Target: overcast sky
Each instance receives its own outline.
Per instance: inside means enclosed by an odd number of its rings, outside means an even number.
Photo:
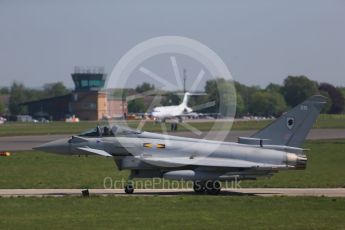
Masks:
[[[329,82],[338,86],[345,86],[345,1],[341,0],[297,0],[281,1],[277,0],[211,1],[176,1],[88,1],[84,0],[76,1],[64,0],[54,1],[0,0],[0,86],[8,86],[14,81],[21,82],[30,87],[37,87],[49,82],[63,81],[69,88],[73,85],[70,75],[76,66],[104,66],[107,73],[110,73],[113,67],[123,54],[138,43],[153,37],[165,35],[175,35],[188,37],[199,41],[211,48],[224,60],[235,80],[248,85],[259,85],[264,87],[271,82],[281,84],[287,75],[305,75],[320,82]],[[139,79],[131,84],[141,83]]]

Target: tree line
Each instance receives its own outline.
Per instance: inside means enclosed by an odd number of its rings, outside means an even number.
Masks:
[[[285,111],[301,102],[314,94],[320,94],[327,97],[327,103],[324,107],[322,113],[337,114],[344,113],[344,104],[345,87],[336,87],[328,83],[320,83],[311,80],[305,76],[289,76],[284,80],[282,85],[270,83],[265,89],[258,86],[247,86],[235,81],[230,81],[220,78],[207,81],[204,87],[205,95],[201,96],[191,97],[189,103],[191,107],[212,101],[216,102],[214,106],[201,109],[196,112],[205,113],[220,113],[225,116],[232,113],[231,109],[236,105],[236,114],[238,117],[245,116],[279,116]],[[8,108],[0,99],[0,115],[13,115],[24,114],[28,111],[20,104],[25,102],[58,96],[65,95],[71,92],[62,82],[58,82],[46,84],[40,89],[27,88],[21,83],[14,82],[10,87],[0,87],[0,95],[9,95],[9,101]],[[164,105],[175,105],[181,103],[181,97],[175,92],[163,92],[164,96],[161,97],[161,100],[155,101],[156,105],[152,105],[152,100],[144,99],[148,96],[128,101],[128,107],[129,113],[144,113],[153,106]],[[145,82],[133,89],[129,89],[121,90],[125,99],[126,95],[137,94],[142,94],[146,92],[153,94],[158,91],[153,84]]]
[[[247,86],[235,81],[230,81],[220,78],[207,81],[204,90],[207,95],[194,97],[190,98],[189,106],[204,104],[211,101],[215,102],[214,106],[202,109],[196,112],[205,113],[220,113],[225,116],[231,113],[232,104],[236,103],[236,117],[249,116],[279,116],[284,112],[305,100],[309,97],[316,94],[320,94],[327,97],[327,103],[321,113],[336,114],[344,113],[345,101],[344,103],[345,87],[336,87],[329,83],[320,83],[311,80],[307,77],[302,75],[300,76],[289,76],[285,78],[282,85],[270,83],[265,89],[258,86]],[[128,108],[130,113],[145,113],[149,108],[151,101],[146,101],[142,98],[128,101]],[[165,105],[177,104],[181,102],[181,97],[178,97],[176,93],[170,92],[166,92],[160,104]],[[154,91],[156,87],[147,83],[143,83],[135,88],[135,93],[139,94],[148,91]],[[232,93],[236,88],[236,94]],[[227,105],[225,107],[220,104]]]
[[[20,105],[21,103],[47,98],[65,95],[71,91],[66,88],[62,82],[50,83],[45,84],[41,89],[34,89],[25,87],[24,85],[20,83],[15,82],[9,87],[4,87],[0,88],[0,95],[9,95],[8,109],[2,100],[0,103],[0,115],[13,115],[13,116],[21,114],[26,114],[27,112],[25,107]]]

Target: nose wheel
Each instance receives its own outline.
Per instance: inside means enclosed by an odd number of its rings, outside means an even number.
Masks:
[[[198,194],[202,194],[204,193],[206,189],[205,188],[205,184],[203,182],[199,181],[195,181],[193,185],[193,190],[196,191],[194,192]]]
[[[134,186],[131,184],[127,184],[124,188],[125,193],[128,194],[133,194],[134,190]]]
[[[205,186],[205,187],[207,194],[212,195],[217,195],[219,194],[221,190],[221,186],[219,181],[208,181]]]
[[[221,189],[221,185],[219,181],[207,181],[206,183],[204,182],[199,181],[195,181],[193,185],[193,190],[194,188],[195,193],[199,194],[203,194],[206,191],[207,194],[212,195],[216,195],[220,193]]]

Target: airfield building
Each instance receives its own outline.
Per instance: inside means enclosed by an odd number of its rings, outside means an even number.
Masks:
[[[28,114],[34,117],[44,117],[55,120],[63,120],[67,117],[74,115],[81,120],[99,120],[105,117],[109,118],[112,117],[121,117],[127,115],[127,102],[121,98],[117,98],[113,96],[108,96],[104,88],[106,78],[106,74],[104,74],[102,69],[89,69],[75,68],[75,72],[71,74],[75,87],[71,93],[66,95],[27,102],[22,104],[23,106],[27,106]]]

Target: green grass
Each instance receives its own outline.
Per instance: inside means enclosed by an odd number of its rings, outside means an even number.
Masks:
[[[106,124],[106,122],[88,121],[84,121],[77,123],[67,123],[59,121],[55,121],[50,123],[30,123],[10,122],[0,125],[0,136],[32,135],[59,134],[75,134],[80,133],[88,129],[94,128],[97,124],[102,123]],[[328,128],[345,129],[345,115],[330,115],[322,114],[313,127],[323,129]],[[232,130],[255,130],[263,128],[271,122],[270,120],[252,120],[248,121],[237,121],[233,123]],[[218,131],[223,130],[227,131],[227,126],[218,125],[217,127],[214,127],[215,121],[207,121],[205,122],[198,122],[188,123],[200,131],[207,131],[211,130]],[[154,132],[162,132],[161,125],[150,122],[146,122],[142,130]],[[127,121],[128,126],[134,128],[138,128],[139,121]],[[191,131],[182,125],[179,125],[179,131]],[[168,124],[164,124],[166,129],[169,130],[171,126]],[[123,121],[118,121],[120,125]]]
[[[321,128],[338,129],[344,129],[345,127],[345,114],[338,114],[334,115],[326,114],[321,114],[319,118],[317,120],[313,127],[323,129]]]
[[[128,171],[118,171],[112,159],[94,156],[84,157],[58,155],[40,152],[30,151],[13,153],[10,157],[0,157],[0,167],[1,171],[0,184],[0,188],[103,188],[104,177],[111,177],[113,181],[123,179],[127,179]],[[244,181],[239,184],[243,187],[345,187],[345,172],[344,168],[345,156],[345,140],[325,140],[323,141],[308,141],[304,147],[312,149],[308,154],[308,166],[306,170],[290,171],[286,171],[280,172],[269,179],[262,179],[250,182]]]
[[[15,122],[8,122],[0,126],[0,136],[11,136],[34,135],[57,134],[66,134],[79,133],[88,129],[93,128],[97,125],[97,122],[89,122],[69,123],[57,121],[47,123],[37,123]]]
[[[0,126],[0,136],[10,136],[33,135],[58,134],[76,134],[92,128],[95,128],[97,124],[108,124],[105,122],[98,122],[94,121],[86,122],[72,123],[68,123],[57,121],[56,122],[46,123],[31,123],[9,122],[4,124]],[[237,130],[241,130],[256,129],[263,127],[269,123],[269,121],[248,121],[244,122],[235,122],[233,125],[233,129]],[[220,124],[224,122],[219,123],[214,128],[215,122],[213,121],[209,121],[205,122],[194,122],[189,124],[201,131],[207,131],[212,130],[216,131],[223,130],[227,130],[226,126]],[[166,130],[170,131],[170,124],[156,124],[156,123],[151,121],[147,121],[141,129],[145,131],[156,132],[162,132],[162,125],[163,125]],[[137,129],[139,126],[139,121],[126,121],[125,124],[132,128]],[[179,125],[178,131],[191,131],[182,125]],[[124,124],[124,121],[115,122],[119,124]]]
[[[202,196],[150,197],[134,196],[132,197],[95,197],[85,198],[75,197],[53,198],[0,198],[0,223],[1,229],[135,229],[269,229],[345,229],[345,199],[305,197],[260,197]]]
[[[120,172],[116,169],[114,161],[109,158],[106,158],[94,156],[85,157],[71,156],[65,156],[33,151],[26,151],[24,152],[13,153],[10,157],[1,157],[0,160],[1,175],[0,182],[0,188],[103,188],[103,179],[108,176],[115,178],[127,178],[129,172],[125,171]]]

